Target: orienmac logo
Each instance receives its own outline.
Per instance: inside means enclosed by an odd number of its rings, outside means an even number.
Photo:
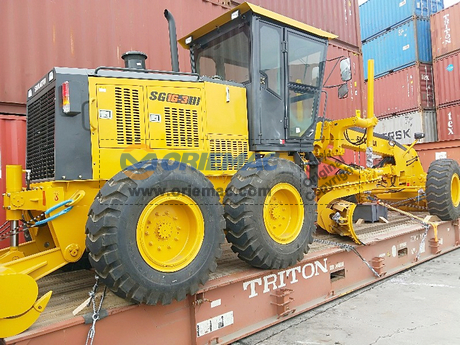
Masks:
[[[179,163],[187,164],[200,171],[226,171],[231,170],[236,171],[241,169],[245,164],[252,163],[251,167],[255,167],[260,170],[266,170],[268,171],[276,169],[276,165],[268,164],[269,158],[278,156],[278,154],[272,153],[265,155],[264,159],[256,161],[256,157],[253,152],[248,156],[245,152],[236,156],[229,152],[169,152],[160,159],[155,152],[151,152],[151,148],[144,144],[139,145],[132,145],[125,149],[120,157],[120,167],[126,175],[135,180],[142,180],[147,178],[152,175],[160,164],[161,169],[168,171],[177,170],[185,170],[185,166]],[[141,162],[146,163],[140,171],[137,164]]]
[[[145,145],[133,145],[124,150],[120,157],[120,166],[124,174],[134,180],[143,180],[148,178],[159,168],[164,171],[185,170],[187,164],[195,169],[203,171],[216,171],[212,167],[219,163],[219,171],[234,171],[249,169],[254,169],[269,171],[275,171],[277,167],[270,158],[280,156],[275,153],[271,153],[258,160],[253,153],[248,158],[244,153],[236,156],[229,152],[212,153],[206,152],[187,152],[183,153],[171,152],[160,158]],[[318,183],[317,178],[325,179],[318,188],[318,192],[326,192],[331,189],[337,184],[341,184],[348,180],[352,173],[351,166],[348,170],[346,165],[339,164],[344,162],[340,156],[337,166],[321,166],[318,172],[318,176],[310,179],[303,179],[304,186],[310,188]],[[227,193],[233,192],[220,187],[214,188],[200,188],[189,185],[184,187],[168,190],[160,186],[149,188],[132,187],[129,191],[131,196],[151,196],[165,194],[177,195],[182,194],[193,196],[216,196],[222,197]],[[247,197],[264,196],[270,195],[270,188],[249,188],[244,191],[238,193],[247,193]],[[315,193],[307,193],[307,199],[315,199]],[[337,171],[337,167],[343,169]]]

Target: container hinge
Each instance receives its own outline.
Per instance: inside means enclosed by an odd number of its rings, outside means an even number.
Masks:
[[[219,338],[220,337],[216,336],[212,338],[208,341],[208,345],[216,345],[220,343]]]
[[[206,302],[210,303],[213,301],[204,297],[204,293],[199,293],[194,296],[195,300],[192,303],[193,306],[199,306],[204,303]]]
[[[454,227],[455,235],[455,245],[458,246],[460,245],[460,224],[459,219],[457,219],[451,223]]]
[[[283,53],[287,53],[287,43],[286,41],[282,41],[281,44],[281,52]]]
[[[275,294],[271,294],[271,296],[276,297],[276,303],[274,302],[270,302],[270,304],[278,306],[277,307],[277,309],[278,319],[282,317],[286,316],[292,313],[295,313],[296,309],[291,309],[289,305],[294,299],[294,298],[288,296],[294,291],[291,289],[282,288],[277,290]]]
[[[431,254],[436,255],[441,253],[440,245],[440,241],[437,241],[433,238],[428,241],[429,242],[429,246],[431,251]]]
[[[383,257],[374,257],[371,261],[372,266],[377,273],[382,277],[387,273],[384,271],[385,263],[384,264],[385,258]]]

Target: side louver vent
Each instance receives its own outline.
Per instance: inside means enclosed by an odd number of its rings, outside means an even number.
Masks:
[[[115,88],[116,108],[117,140],[117,145],[124,145],[141,144],[141,126],[139,100],[139,91],[136,89],[117,87]]]
[[[185,148],[199,148],[199,136],[198,113],[196,110],[177,108],[165,107],[164,111],[166,138],[166,143],[168,147]]]
[[[55,145],[55,87],[43,94],[35,101],[28,105],[27,114],[28,112],[27,127],[27,169],[31,169],[31,180],[36,180],[51,179],[55,177],[55,157],[54,153]]]
[[[230,170],[237,171],[248,161],[248,147],[247,140],[227,139],[210,139],[210,154],[211,170],[223,171]]]

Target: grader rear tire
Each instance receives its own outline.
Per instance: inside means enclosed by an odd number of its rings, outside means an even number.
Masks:
[[[315,228],[316,214],[315,196],[305,172],[299,167],[288,160],[276,158],[265,158],[248,164],[235,174],[227,188],[224,204],[225,213],[227,224],[227,239],[232,245],[232,250],[243,260],[255,267],[266,269],[281,269],[292,265],[301,260],[308,251],[308,244],[313,242],[313,232]]]
[[[449,159],[441,159],[432,162],[429,167],[426,184],[426,196],[428,209],[431,214],[438,216],[441,220],[448,221],[460,218],[460,167],[456,161]]]
[[[173,170],[168,160],[155,160],[137,164],[118,173],[102,187],[91,207],[86,228],[87,234],[86,245],[89,252],[89,260],[104,283],[117,295],[131,301],[149,304],[169,304],[174,299],[179,301],[197,292],[199,284],[203,284],[209,279],[209,273],[216,269],[216,259],[222,255],[220,246],[224,241],[224,227],[223,208],[212,184],[203,174],[187,165],[175,162],[176,166]]]

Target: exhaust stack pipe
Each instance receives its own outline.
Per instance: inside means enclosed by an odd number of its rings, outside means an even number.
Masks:
[[[170,45],[171,59],[172,71],[175,72],[179,72],[179,64],[178,55],[177,42],[176,27],[174,18],[170,12],[166,9],[165,8],[164,15],[168,22],[169,29]]]

